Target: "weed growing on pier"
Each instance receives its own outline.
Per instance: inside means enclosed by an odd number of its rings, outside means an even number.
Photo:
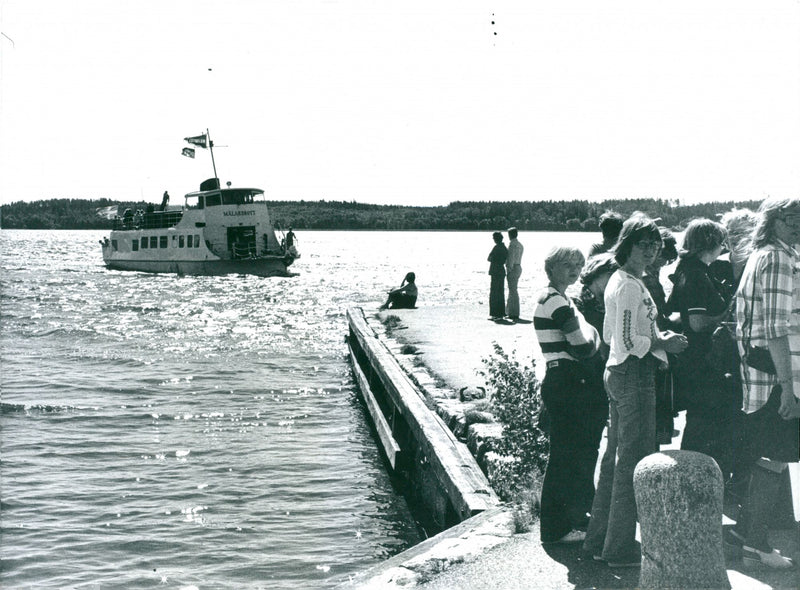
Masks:
[[[391,336],[393,330],[394,330],[401,324],[401,320],[399,316],[391,314],[385,317],[382,322],[384,324],[387,335]]]
[[[518,492],[512,501],[512,513],[515,533],[524,533],[529,532],[533,524],[535,517],[540,512],[541,500],[540,495],[537,490],[541,489],[541,482],[537,480],[536,482],[531,484],[530,488],[523,491]]]
[[[490,481],[494,490],[505,501],[519,501],[521,496],[527,496],[546,468],[549,449],[548,437],[538,428],[539,416],[543,406],[540,391],[540,383],[536,377],[533,362],[528,366],[522,366],[516,359],[513,352],[509,355],[498,344],[494,342],[494,355],[484,360],[485,370],[480,373],[485,379],[490,393],[491,411],[504,426],[502,437],[493,443],[493,450],[507,460],[497,461],[489,471]],[[526,504],[536,504],[525,499]]]
[[[411,344],[404,344],[401,348],[400,353],[401,351],[401,354],[411,355],[415,355],[419,353],[419,351],[417,347]]]

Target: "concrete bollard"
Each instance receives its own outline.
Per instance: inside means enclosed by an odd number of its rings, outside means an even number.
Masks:
[[[725,566],[722,537],[723,482],[721,471],[713,459],[701,453],[689,451],[665,451],[647,456],[638,463],[634,473],[634,488],[641,531],[642,559],[640,578],[640,588],[731,588]]]

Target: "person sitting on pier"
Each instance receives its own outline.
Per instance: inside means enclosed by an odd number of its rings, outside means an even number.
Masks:
[[[415,282],[415,272],[408,272],[405,276],[399,288],[389,291],[387,301],[378,309],[384,310],[390,307],[394,309],[411,309],[415,308],[418,292]]]
[[[585,259],[579,249],[572,247],[555,247],[546,256],[544,266],[550,284],[538,294],[534,317],[534,327],[547,367],[541,387],[541,393],[549,418],[550,453],[542,487],[541,504],[541,539],[543,543],[569,543],[583,541],[594,494],[593,478],[602,433],[607,419],[608,404],[599,372],[585,362],[596,355],[600,346],[600,338],[596,329],[589,324],[566,293],[566,289],[578,280]]]

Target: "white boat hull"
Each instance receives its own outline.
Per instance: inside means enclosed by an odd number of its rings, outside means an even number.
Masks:
[[[172,273],[182,275],[205,275],[248,274],[265,277],[278,276],[293,276],[287,271],[288,266],[283,258],[277,257],[249,260],[215,260],[197,261],[175,260],[126,260],[118,259],[105,261],[106,267],[112,270],[133,271],[157,273]]]

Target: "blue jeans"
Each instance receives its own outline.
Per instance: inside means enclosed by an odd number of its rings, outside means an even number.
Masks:
[[[633,473],[638,461],[657,450],[655,435],[655,371],[658,361],[650,353],[642,359],[630,355],[621,365],[608,366],[604,374],[604,380],[609,398],[610,422],[608,433],[608,445],[602,460],[599,480],[592,507],[591,517],[583,549],[594,555],[600,555],[607,561],[624,560],[639,555],[635,539],[637,516],[633,484]]]

